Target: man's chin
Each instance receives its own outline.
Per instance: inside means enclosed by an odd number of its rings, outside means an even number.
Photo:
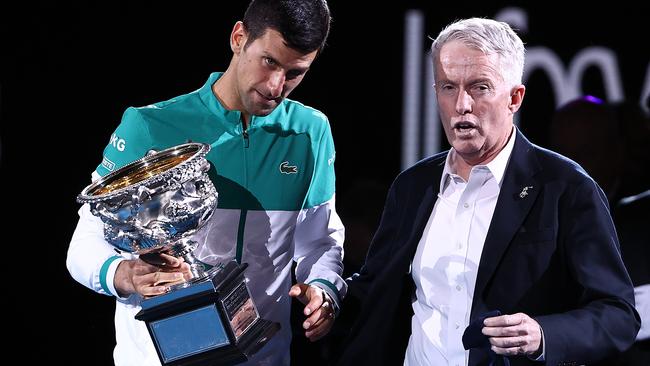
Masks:
[[[270,114],[277,108],[278,104],[275,104],[275,105],[271,107],[261,108],[256,109],[252,114],[256,116],[264,117]]]
[[[452,145],[457,154],[464,158],[465,159],[470,159],[478,157],[481,153],[480,148],[472,144],[462,144],[458,143],[453,145]]]
[[[273,110],[261,110],[256,112],[254,113],[251,114],[257,117],[264,117],[269,115],[272,111]]]

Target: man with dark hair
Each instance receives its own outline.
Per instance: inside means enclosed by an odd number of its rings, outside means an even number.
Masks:
[[[330,15],[326,2],[322,2],[323,6],[316,6],[312,3],[285,1],[279,2],[286,5],[278,6],[278,0],[255,0],[244,14],[243,25],[247,32],[250,40],[255,40],[263,36],[267,29],[273,29],[279,31],[287,45],[291,48],[306,54],[315,50],[320,52],[325,45],[329,31]],[[305,18],[305,14],[309,14],[309,18]]]
[[[291,296],[305,303],[304,333],[311,341],[320,338],[329,330],[340,298],[345,295],[346,286],[342,278],[342,247],[344,229],[335,210],[334,147],[328,120],[323,113],[286,98],[300,83],[326,42],[331,21],[326,0],[252,0],[243,19],[234,25],[229,39],[233,55],[226,72],[211,74],[204,86],[193,92],[149,106],[127,109],[104,152],[103,159],[93,174],[94,180],[146,155],[148,151],[165,149],[188,141],[208,143],[213,147],[207,157],[212,166],[209,174],[219,193],[218,206],[209,222],[193,239],[199,243],[194,253],[203,262],[213,265],[234,259],[249,265],[245,273],[252,296],[262,318],[281,323],[281,330],[249,360],[250,364],[288,365],[291,338],[290,315]],[[102,222],[90,213],[87,204],[79,210],[80,219],[70,244],[67,261],[68,270],[77,281],[99,293],[115,296],[117,300],[115,320],[117,344],[114,353],[115,364],[158,365],[159,361],[144,323],[134,319],[143,298],[165,293],[171,284],[188,277],[188,264],[163,254],[153,260],[116,252],[103,238]],[[295,273],[298,284],[291,286],[292,262],[297,262]]]

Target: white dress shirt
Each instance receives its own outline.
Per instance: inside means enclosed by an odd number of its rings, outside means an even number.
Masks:
[[[457,174],[450,164],[456,152],[452,148],[447,157],[440,184],[440,192],[418,246],[412,265],[412,274],[416,287],[416,299],[413,303],[412,332],[406,352],[404,366],[443,365],[459,366],[468,364],[469,352],[463,349],[462,334],[468,325],[481,253],[497,201],[504,173],[513,148],[516,134],[514,129],[504,149],[488,164],[473,166],[467,182]]]

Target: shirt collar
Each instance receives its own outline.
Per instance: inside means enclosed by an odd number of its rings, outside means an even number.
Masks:
[[[481,167],[487,167],[495,178],[496,182],[500,187],[509,159],[513,149],[517,133],[517,128],[513,126],[511,134],[507,143],[505,146],[492,161],[485,165],[478,165],[472,168]],[[455,154],[455,150],[452,147],[447,155],[440,183],[440,192],[443,192],[446,184],[451,177],[452,174],[456,174],[452,170],[450,162],[452,154]]]

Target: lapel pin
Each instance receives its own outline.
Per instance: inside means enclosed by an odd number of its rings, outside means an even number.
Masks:
[[[529,193],[528,192],[528,190],[533,188],[533,186],[525,186],[519,194],[520,199],[521,198],[525,198]]]

